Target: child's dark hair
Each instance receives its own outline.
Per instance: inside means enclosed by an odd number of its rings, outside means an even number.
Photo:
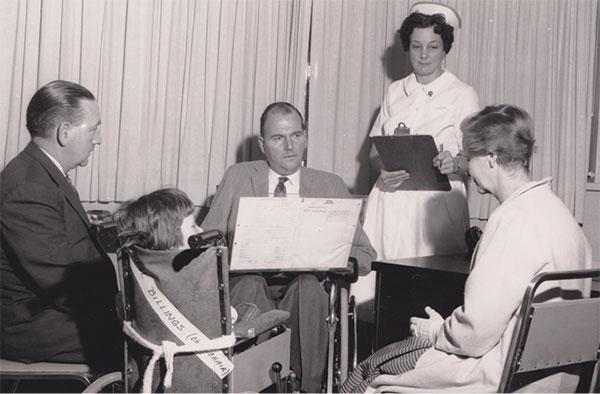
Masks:
[[[122,245],[135,244],[148,249],[159,250],[167,250],[177,248],[185,244],[180,230],[183,220],[194,212],[193,203],[183,191],[175,188],[163,188],[150,193],[135,200],[130,200],[122,204],[113,215],[119,232],[119,237]]]

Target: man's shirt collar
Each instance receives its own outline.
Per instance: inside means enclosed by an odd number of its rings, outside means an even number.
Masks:
[[[287,195],[299,195],[300,179],[300,168],[294,173],[289,175],[285,175],[288,179],[285,184],[286,190]],[[275,188],[278,184],[280,175],[270,168],[269,167],[268,178],[269,192],[269,196],[273,196]]]
[[[66,178],[68,176],[66,170],[65,172],[62,166],[53,156],[38,145],[37,145],[40,150],[45,154],[60,171]]]

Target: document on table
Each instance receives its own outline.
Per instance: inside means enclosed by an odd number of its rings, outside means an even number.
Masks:
[[[349,255],[363,201],[361,199],[277,197],[240,197],[236,228],[232,248],[231,271],[323,271],[347,268]]]

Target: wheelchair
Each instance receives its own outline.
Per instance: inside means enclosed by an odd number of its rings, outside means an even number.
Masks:
[[[322,283],[329,296],[328,314],[326,318],[328,330],[328,346],[326,370],[324,376],[323,388],[327,393],[338,392],[340,384],[345,381],[348,375],[357,365],[357,331],[356,306],[354,300],[349,291],[351,283],[357,282],[358,274],[357,262],[352,257],[350,261],[353,269],[346,272],[328,272]],[[194,249],[212,239],[218,239],[220,244],[224,246],[224,239],[222,233],[212,230],[190,237],[188,244]],[[277,386],[277,392],[295,392],[297,389],[293,371],[289,371],[287,379],[275,379]],[[246,371],[244,365],[245,359],[241,356],[233,358],[241,363],[241,370]],[[281,311],[271,311],[267,313],[288,313]],[[285,349],[289,349],[289,341]],[[275,370],[274,364],[271,369]]]
[[[25,391],[40,391],[42,381],[45,387],[49,381],[71,381],[70,388],[82,388],[84,393],[113,392],[124,392],[123,379],[123,375],[121,371],[116,371],[100,376],[94,376],[86,364],[77,364],[46,362],[40,362],[28,364],[9,360],[0,359],[0,380],[2,383],[2,392],[16,392],[23,387],[22,382],[28,382],[33,385],[33,389],[25,384]],[[65,385],[64,383],[56,387],[64,390]]]
[[[296,391],[293,372],[289,370],[290,332],[283,323],[290,315],[285,311],[269,311],[253,319],[232,325],[228,281],[227,251],[221,233],[210,231],[190,237],[191,250],[175,251],[150,251],[134,246],[121,248],[116,266],[119,284],[118,309],[127,337],[125,343],[125,368],[100,377],[93,377],[85,365],[73,364],[38,363],[29,365],[2,360],[2,379],[76,379],[86,386],[83,392],[148,392],[163,389],[167,392],[249,392],[272,391],[274,386],[277,392]],[[351,332],[353,311],[348,296],[348,285],[336,275],[330,273],[323,284],[330,294],[328,315],[329,343],[326,386],[328,392],[335,392],[356,360],[351,357],[355,335]],[[209,355],[203,358],[213,359],[205,363],[198,355]],[[185,330],[191,326],[198,329],[199,333]],[[185,278],[185,284],[175,278],[179,276]],[[190,293],[194,293],[193,299],[185,299]],[[177,336],[178,332],[185,332],[187,336]],[[184,286],[188,291],[180,291]]]
[[[250,319],[232,324],[232,311],[229,300],[227,249],[223,244],[223,235],[218,232],[205,232],[189,238],[192,249],[180,251],[150,251],[134,246],[122,247],[119,259],[124,329],[128,337],[129,361],[124,385],[129,390],[147,392],[163,389],[168,392],[224,392],[259,391],[275,383],[281,384],[281,379],[289,370],[289,349],[290,331],[282,324],[290,315],[282,311],[270,311]]]
[[[546,377],[548,372],[553,373],[567,371],[577,377],[577,381],[573,381],[575,392],[597,392],[600,387],[599,371],[600,367],[600,297],[595,293],[589,298],[567,298],[545,303],[535,299],[541,283],[568,280],[596,278],[600,280],[600,270],[595,269],[545,272],[534,277],[528,286],[519,311],[518,319],[507,354],[498,392],[512,392],[520,389],[530,383]]]
[[[353,297],[349,295],[350,284],[356,282],[358,276],[357,261],[351,258],[353,269],[346,272],[328,272],[322,284],[329,296],[328,314],[326,318],[328,330],[328,346],[326,370],[322,387],[327,393],[338,392],[341,384],[357,364],[357,345],[356,308]],[[212,239],[218,239],[220,244],[224,245],[223,235],[219,232],[210,230],[192,237],[188,240],[189,245],[194,249]],[[277,386],[277,392],[293,392],[297,391],[294,372],[290,370],[287,379],[275,379]],[[246,371],[244,364],[247,360],[242,356],[234,357],[234,361],[240,361],[241,370]],[[271,311],[267,313],[288,313],[281,311]],[[289,341],[286,348],[289,353]],[[275,371],[275,365],[272,365],[272,370]]]

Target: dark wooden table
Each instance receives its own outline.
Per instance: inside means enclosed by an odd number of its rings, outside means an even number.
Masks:
[[[373,268],[376,272],[375,319],[375,327],[374,350],[378,350],[387,344],[399,341],[410,335],[409,328],[409,319],[413,316],[427,317],[424,311],[425,306],[430,306],[447,318],[456,307],[462,305],[464,293],[464,285],[470,269],[470,257],[466,254],[441,255],[409,258],[387,261],[379,261],[373,262]]]

